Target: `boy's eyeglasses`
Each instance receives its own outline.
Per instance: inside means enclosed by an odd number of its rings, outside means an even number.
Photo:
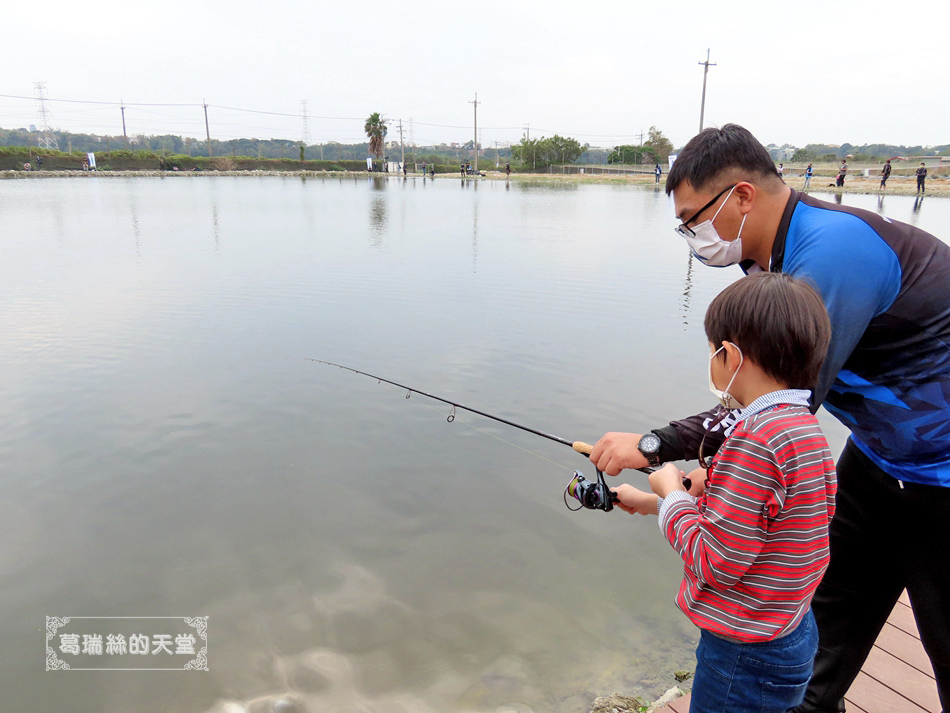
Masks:
[[[694,213],[692,217],[685,221],[675,228],[676,232],[685,238],[692,237],[696,234],[689,226],[697,217],[717,202],[722,195],[739,184],[734,184],[724,189],[705,205],[700,209]]]

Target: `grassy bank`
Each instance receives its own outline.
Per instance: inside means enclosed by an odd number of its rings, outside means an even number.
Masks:
[[[204,176],[293,176],[315,177],[336,174],[359,176],[372,175],[381,179],[401,179],[403,174],[381,173],[368,174],[363,163],[355,168],[335,166],[331,167],[316,166],[302,170],[300,162],[285,161],[279,168],[237,167],[201,170],[160,171],[153,169],[113,170],[86,172],[76,169],[47,170],[45,161],[42,171],[0,170],[0,178],[18,178],[29,179],[63,177],[84,178],[118,176],[163,177]],[[614,184],[639,186],[656,190],[665,190],[665,183],[656,184],[653,175],[531,174],[512,174],[509,179],[503,172],[489,171],[484,178],[466,177],[466,180],[493,180],[547,184]],[[879,178],[849,178],[843,188],[835,187],[828,177],[812,178],[809,192],[834,193],[879,194]],[[916,181],[914,177],[892,176],[889,180],[884,195],[916,195]],[[928,179],[926,185],[926,195],[950,196],[950,179],[942,176]],[[461,178],[457,169],[439,165],[436,172],[441,181]],[[804,180],[800,177],[788,177],[785,182],[792,187],[802,191]],[[409,171],[409,178],[422,178],[421,174]],[[306,162],[306,164],[320,164],[325,162]]]

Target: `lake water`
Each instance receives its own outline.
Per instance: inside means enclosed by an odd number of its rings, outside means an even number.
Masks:
[[[607,430],[640,430],[709,407],[702,317],[709,300],[740,272],[706,268],[690,260],[664,194],[651,188],[382,178],[242,178],[181,176],[167,179],[105,178],[0,181],[0,666],[4,709],[106,713],[114,711],[363,711],[578,711],[612,691],[654,698],[674,684],[675,669],[692,669],[697,632],[673,604],[682,566],[649,517],[565,509],[561,494],[576,467],[593,478],[592,465],[566,447],[464,412],[447,424],[450,407],[306,358],[339,362],[568,439],[593,442]],[[42,645],[47,617],[208,617],[208,671],[45,671]],[[937,232],[950,216],[950,204],[940,198],[846,196],[843,200]],[[837,454],[846,432],[824,415],[829,441]],[[645,488],[644,475],[625,477]]]

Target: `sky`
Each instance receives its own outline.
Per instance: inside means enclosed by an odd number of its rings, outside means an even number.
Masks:
[[[128,134],[205,135],[203,103],[207,102],[211,138],[302,138],[305,100],[310,142],[362,142],[364,118],[377,111],[390,121],[388,139],[398,141],[401,118],[404,141],[424,145],[472,140],[475,94],[481,146],[520,141],[526,126],[532,139],[558,133],[598,147],[637,142],[654,125],[679,148],[699,129],[705,53],[710,52],[704,126],[737,122],[749,128],[763,144],[876,143],[929,146],[950,143],[950,43],[943,28],[950,13],[945,2],[920,0],[906,6],[874,0],[801,0],[794,2],[603,1],[519,0],[455,3],[438,0],[360,1],[279,0],[271,5],[243,0],[142,0],[138,2],[49,0],[40,6],[19,1],[6,7],[5,64],[0,80],[0,129],[38,125],[35,84],[44,81],[52,127],[77,132],[122,135],[120,101],[124,103]]]

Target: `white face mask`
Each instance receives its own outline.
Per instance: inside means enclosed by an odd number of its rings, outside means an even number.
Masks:
[[[735,188],[734,186],[712,218],[697,225],[692,230],[692,235],[682,234],[689,246],[698,259],[708,266],[723,267],[734,265],[740,262],[742,258],[741,234],[747,215],[743,215],[742,222],[736,239],[732,241],[726,241],[719,236],[714,226],[713,222],[728,200]]]
[[[709,357],[708,372],[709,390],[718,398],[720,403],[724,408],[729,409],[741,408],[745,404],[741,404],[729,391],[738,372],[741,367],[744,360],[741,350],[738,346],[730,342],[729,343],[739,351],[740,360],[739,365],[733,374],[728,384],[724,390],[720,390],[715,386],[712,376],[712,361],[725,347],[720,347]]]

